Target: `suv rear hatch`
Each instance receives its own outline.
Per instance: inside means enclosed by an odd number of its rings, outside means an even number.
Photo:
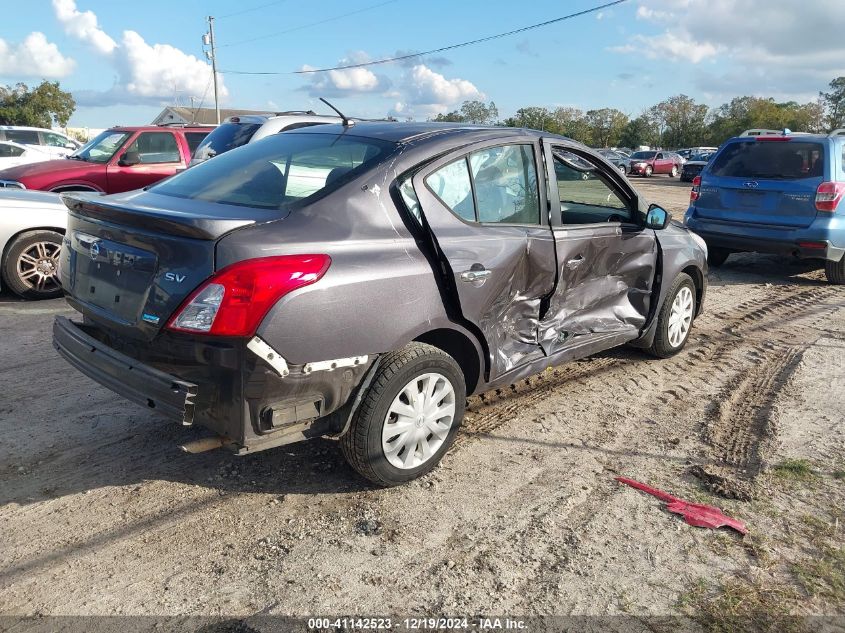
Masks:
[[[138,340],[151,340],[192,290],[214,273],[215,244],[224,234],[259,221],[280,218],[280,213],[244,207],[217,205],[140,191],[103,197],[82,193],[64,194],[63,199],[70,211],[59,273],[62,286],[68,295],[68,300],[88,318],[116,333]]]
[[[696,215],[701,218],[733,223],[748,223],[790,227],[808,227],[816,217],[815,197],[818,186],[825,180],[825,147],[822,143],[793,137],[758,137],[727,144],[703,173],[699,198],[695,203]]]

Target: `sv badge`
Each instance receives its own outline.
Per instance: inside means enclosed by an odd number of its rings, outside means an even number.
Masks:
[[[184,275],[177,273],[169,272],[165,274],[165,280],[178,283],[182,283],[186,279],[186,275]]]

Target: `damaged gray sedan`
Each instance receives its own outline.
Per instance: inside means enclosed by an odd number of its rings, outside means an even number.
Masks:
[[[65,193],[70,214],[60,264],[60,281],[70,304],[82,314],[80,321],[58,317],[54,326],[54,347],[77,369],[126,398],[186,425],[201,425],[215,433],[203,446],[226,446],[241,455],[317,436],[336,437],[349,463],[366,478],[383,486],[415,479],[435,466],[451,445],[463,418],[466,396],[513,382],[549,367],[624,344],[642,347],[663,358],[683,349],[706,292],[706,246],[659,207],[645,203],[615,167],[585,147],[568,139],[523,129],[446,126],[427,123],[360,123],[307,128],[274,136],[233,151],[144,190],[102,197]]]

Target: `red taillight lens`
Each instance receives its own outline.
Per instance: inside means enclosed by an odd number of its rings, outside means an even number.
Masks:
[[[329,255],[291,255],[244,260],[224,268],[207,280],[191,294],[169,320],[167,328],[171,330],[220,336],[248,337],[253,335],[270,308],[282,297],[292,291],[315,282],[323,276],[331,264]]]
[[[690,203],[693,203],[698,200],[700,196],[701,176],[695,176],[692,182],[692,187],[690,193]]]
[[[831,212],[835,211],[840,201],[845,193],[845,183],[835,182],[823,182],[818,186],[815,199],[815,206],[818,211]]]

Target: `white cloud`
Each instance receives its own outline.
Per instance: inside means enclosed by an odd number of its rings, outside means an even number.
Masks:
[[[367,67],[359,67],[316,73],[309,75],[309,84],[306,88],[312,96],[322,97],[331,96],[341,96],[364,93],[379,93],[388,89],[391,83],[388,78],[376,74]],[[343,66],[368,62],[372,59],[368,54],[362,51],[357,51],[338,61],[337,66]],[[305,71],[314,70],[314,66],[305,65],[300,69]]]
[[[91,11],[79,12],[75,0],[53,0],[53,9],[68,35],[85,43],[113,64],[118,76],[114,86],[106,92],[82,91],[80,103],[87,105],[111,105],[119,103],[135,104],[141,101],[152,103],[167,102],[179,97],[210,98],[211,69],[207,62],[168,44],[149,44],[138,32],[131,30],[124,31],[119,44],[99,27],[97,16]],[[228,96],[228,90],[219,77],[219,93],[222,98]]]
[[[411,104],[435,107],[442,109],[458,104],[466,100],[483,99],[485,96],[475,85],[468,81],[460,78],[449,79],[422,64],[418,64],[411,69],[406,81],[407,86],[408,100]]]
[[[45,35],[40,32],[32,32],[19,44],[10,44],[0,38],[0,76],[58,78],[66,76],[72,72],[75,66],[74,59],[63,56],[56,45],[48,41]]]
[[[96,15],[90,11],[81,12],[77,9],[75,0],[53,0],[53,7],[57,18],[67,34],[88,44],[100,53],[109,54],[117,47],[117,43],[99,27]]]
[[[724,62],[694,72],[696,86],[714,96],[756,93],[760,90],[778,89],[783,98],[803,96],[816,92],[834,77],[845,74],[845,4],[842,0],[815,0],[798,4],[793,0],[648,0],[637,7],[636,18],[659,26],[662,30],[657,35],[635,34],[626,45],[610,49],[625,54],[636,53],[652,59],[699,64],[705,61]]]

